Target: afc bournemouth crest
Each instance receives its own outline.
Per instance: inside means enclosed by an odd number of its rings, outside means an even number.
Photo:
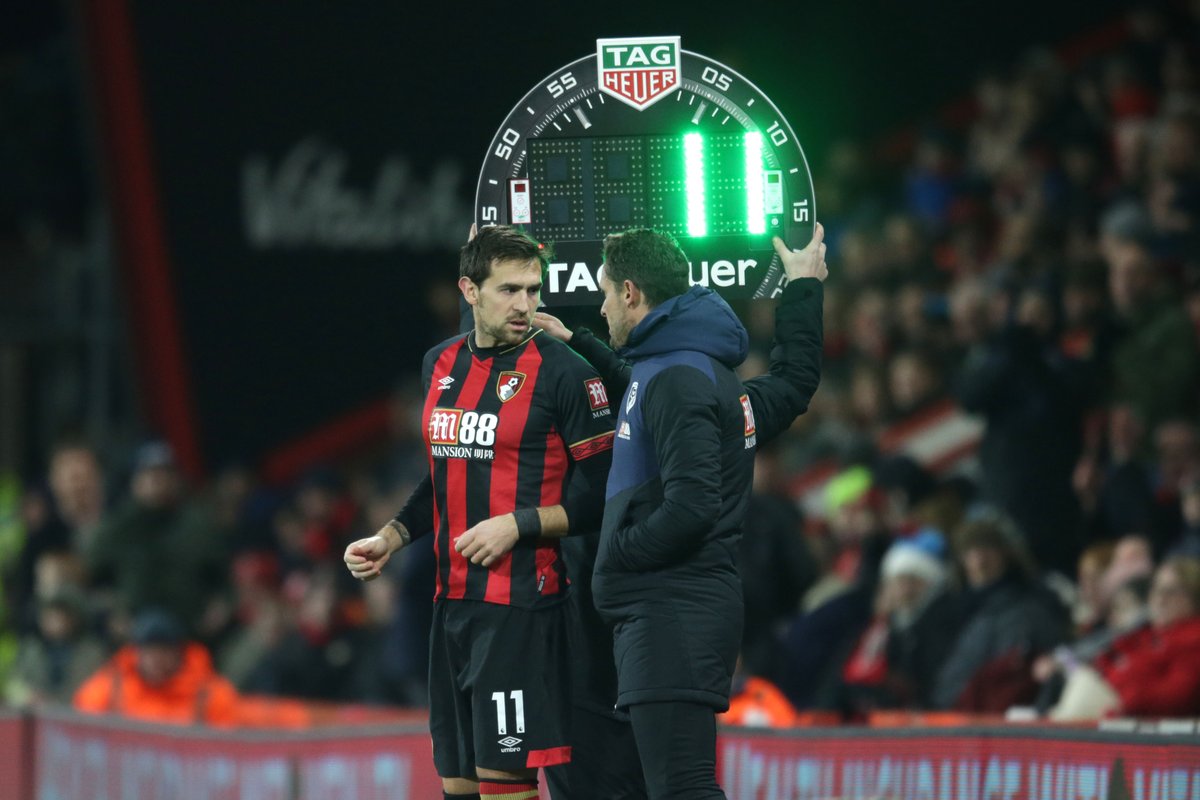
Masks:
[[[499,398],[502,402],[507,402],[513,398],[521,389],[526,379],[526,374],[513,371],[503,371],[499,376],[496,388],[497,394]]]
[[[666,96],[679,87],[681,79],[680,67],[681,63],[680,36],[663,37],[597,39],[598,82],[602,91],[641,111]]]

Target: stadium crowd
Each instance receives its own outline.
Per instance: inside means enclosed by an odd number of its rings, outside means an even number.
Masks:
[[[1002,713],[1019,706],[1058,720],[1112,715],[1200,716],[1200,48],[1200,3],[1132,11],[1119,44],[1096,53],[1038,51],[978,78],[968,123],[926,122],[902,151],[845,141],[814,171],[832,270],[826,286],[826,348],[821,386],[811,409],[782,441],[760,454],[741,558],[747,615],[737,698],[727,720],[749,724],[789,724],[802,710],[821,709],[853,722],[885,708]],[[418,426],[419,386],[399,375],[391,443],[382,459],[315,468],[291,487],[264,486],[246,465],[227,466],[200,489],[186,484],[168,444],[151,440],[120,464],[82,439],[66,438],[45,455],[45,472],[0,488],[15,516],[0,523],[0,697],[9,704],[70,703],[91,710],[119,710],[114,685],[178,680],[183,703],[235,703],[238,693],[415,706],[424,704],[433,572],[429,538],[404,550],[381,579],[360,585],[341,566],[344,544],[374,532],[399,509],[425,464]],[[769,304],[739,306],[756,347],[745,374],[762,373],[772,325]],[[916,441],[965,431],[954,447],[931,454]],[[151,653],[167,648],[167,674]],[[233,720],[227,708],[206,718]]]

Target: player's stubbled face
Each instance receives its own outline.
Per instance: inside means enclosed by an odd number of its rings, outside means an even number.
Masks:
[[[484,348],[505,344],[516,345],[529,335],[533,316],[539,304],[542,276],[539,260],[528,260],[493,261],[490,274],[477,289],[477,301],[474,307],[477,343]]]

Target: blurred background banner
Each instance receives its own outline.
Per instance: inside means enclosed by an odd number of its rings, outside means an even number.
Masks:
[[[469,212],[464,200],[473,167],[462,158],[482,136],[470,130],[442,131],[429,120],[460,86],[440,80],[434,40],[414,55],[399,8],[381,5],[330,15],[327,3],[296,3],[283,14],[268,4],[89,3],[91,42],[110,166],[107,181],[115,200],[121,243],[130,257],[125,279],[138,329],[141,375],[156,417],[193,473],[216,464],[260,457],[340,421],[340,437],[362,438],[387,413],[374,403],[389,394],[400,358],[434,344],[424,293],[432,280],[448,282],[456,274],[451,254],[465,235]],[[274,470],[286,474],[291,464],[275,463]]]

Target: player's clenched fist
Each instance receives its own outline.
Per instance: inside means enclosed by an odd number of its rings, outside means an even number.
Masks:
[[[387,526],[377,534],[354,542],[347,546],[343,559],[349,571],[354,577],[364,581],[373,579],[379,576],[383,567],[390,558],[392,546],[386,533],[391,528]]]

